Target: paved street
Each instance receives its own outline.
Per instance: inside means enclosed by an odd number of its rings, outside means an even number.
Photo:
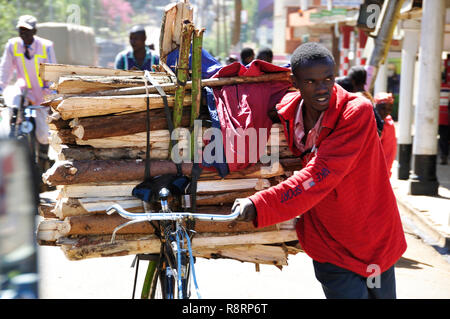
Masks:
[[[311,259],[303,252],[289,258],[289,265],[280,270],[273,266],[261,265],[260,272],[256,272],[254,265],[231,260],[213,260],[199,259],[196,264],[197,280],[203,298],[220,299],[236,298],[249,299],[265,298],[284,299],[294,298],[305,299],[324,299],[323,291],[315,278]],[[130,266],[134,257],[132,256],[76,261],[68,261],[58,247],[39,247],[40,257],[41,285],[41,298],[84,299],[84,298],[131,299],[134,276],[134,270]],[[408,248],[402,259],[398,263],[396,269],[398,299],[450,299],[450,261],[416,236],[413,228],[408,226],[409,221],[405,220],[405,231],[408,244]],[[147,263],[143,261],[140,265],[140,277],[138,282],[142,282]],[[139,293],[140,286],[136,289]]]

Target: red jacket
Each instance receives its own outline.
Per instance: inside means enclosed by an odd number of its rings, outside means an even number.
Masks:
[[[394,159],[395,160],[397,148],[397,143],[395,129],[394,121],[389,114],[384,120],[384,124],[382,133],[381,138],[382,147],[385,154],[387,167],[388,168],[389,176],[391,176],[391,170]]]
[[[279,184],[268,189],[261,191],[250,197],[257,210],[256,226],[262,227],[286,221],[301,215],[296,227],[300,244],[307,254],[313,259],[319,262],[328,262],[367,277],[374,274],[368,266],[373,264],[378,265],[381,273],[391,267],[402,255],[406,249],[406,243],[396,202],[390,183],[385,160],[377,130],[372,106],[368,100],[346,91],[339,86],[335,85],[330,103],[330,107],[325,111],[317,144],[317,151],[308,162],[304,162],[304,168]],[[287,94],[277,107],[280,118],[285,127],[286,137],[293,152],[297,154],[292,137],[295,110],[301,98],[299,91]]]

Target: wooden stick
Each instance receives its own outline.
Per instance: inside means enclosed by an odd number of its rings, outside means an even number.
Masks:
[[[182,114],[183,106],[183,102],[185,98],[186,91],[185,84],[188,80],[189,72],[189,58],[191,43],[192,34],[194,30],[194,27],[192,23],[189,22],[185,24],[184,23],[182,31],[177,71],[177,88],[175,92],[175,101],[173,111],[173,124],[175,129],[180,126]]]
[[[204,79],[201,80],[201,87],[219,87],[229,85],[248,83],[253,83],[277,81],[291,82],[291,72],[277,72],[275,73],[270,73],[257,76],[244,76],[228,77]],[[99,96],[134,95],[145,94],[145,86],[140,86],[136,87],[97,92],[96,95]],[[176,83],[165,83],[160,85],[163,90],[167,93],[174,93],[177,87]],[[192,81],[187,81],[185,86],[186,90],[192,90]],[[157,93],[155,86],[148,86],[149,93]]]

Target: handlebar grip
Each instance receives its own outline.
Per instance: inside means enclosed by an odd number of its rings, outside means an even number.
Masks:
[[[162,200],[166,201],[170,195],[170,191],[167,188],[162,188],[159,192],[159,196],[161,201]]]

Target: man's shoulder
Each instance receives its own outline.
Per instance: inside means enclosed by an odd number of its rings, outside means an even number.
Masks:
[[[41,37],[35,36],[35,41],[37,41],[41,43],[41,44],[47,46],[45,47],[49,47],[54,46],[54,45],[53,41]]]
[[[118,53],[117,52],[116,58],[119,58],[127,55],[130,51],[130,50],[131,49],[127,48],[123,50]]]
[[[20,44],[22,40],[21,39],[20,37],[12,37],[14,38],[10,38],[7,42],[6,46],[9,47],[7,46],[12,46],[17,43]]]
[[[359,94],[351,93],[349,93],[349,96],[346,109],[345,111],[352,113],[358,113],[373,112],[373,106],[369,99]]]

